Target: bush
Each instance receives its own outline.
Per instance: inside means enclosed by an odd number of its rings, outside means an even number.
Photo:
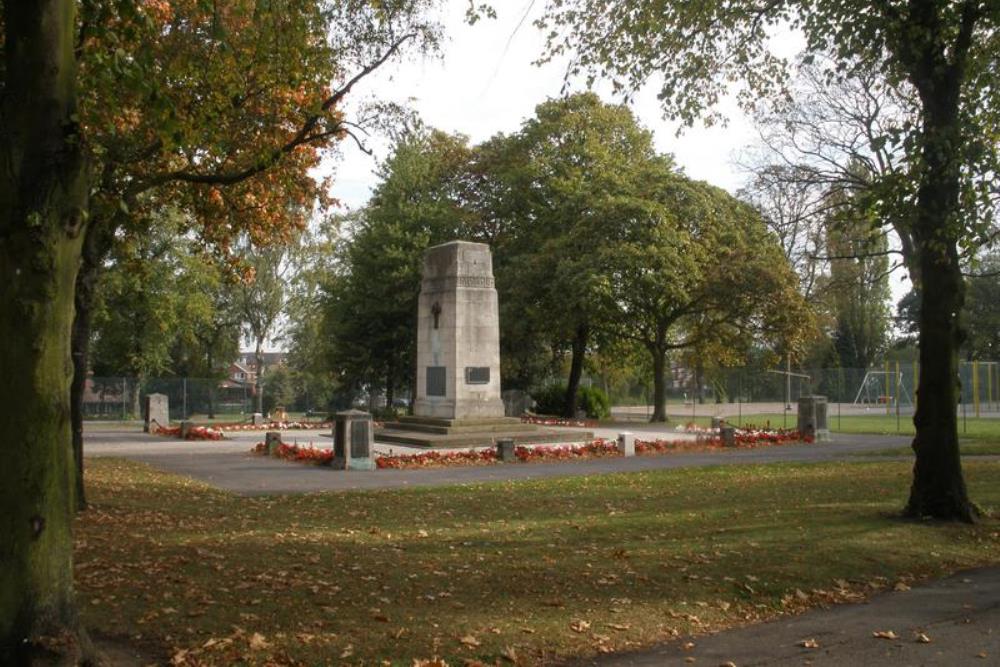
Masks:
[[[536,391],[530,392],[536,403],[536,412],[543,415],[562,416],[564,411],[564,401],[567,388],[565,384],[550,384]]]
[[[610,417],[610,401],[606,393],[597,387],[589,386],[580,386],[577,392],[577,403],[578,409],[585,411],[587,417],[594,419],[606,419]],[[540,414],[558,416],[564,415],[566,384],[550,384],[531,394],[536,402],[536,411]]]
[[[578,408],[585,411],[588,418],[595,419],[607,419],[611,416],[610,405],[610,401],[608,395],[598,387],[590,386],[585,387],[581,386],[577,392],[577,400]]]

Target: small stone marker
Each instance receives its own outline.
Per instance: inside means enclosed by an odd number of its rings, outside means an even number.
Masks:
[[[144,432],[148,433],[153,431],[158,427],[168,427],[170,422],[169,417],[169,400],[167,395],[156,393],[145,395],[144,416]]]
[[[735,436],[735,428],[726,424],[720,427],[720,435],[723,447],[736,447]]]
[[[630,457],[635,456],[635,435],[630,432],[623,432],[618,434],[617,443],[618,450],[626,457]]]
[[[828,405],[826,396],[818,395],[802,396],[798,399],[798,411],[797,428],[802,438],[810,438],[816,441],[830,441],[830,435],[827,420],[827,411]]]
[[[191,431],[195,425],[193,421],[185,420],[180,423],[180,438],[186,440]]]
[[[269,456],[273,456],[277,454],[277,450],[281,443],[281,431],[267,431],[265,438],[265,444],[267,453]]]
[[[719,417],[712,416],[711,419],[711,429],[720,429],[724,425],[725,421]]]
[[[496,440],[497,456],[500,461],[507,463],[516,461],[515,448],[514,440],[511,438],[501,438]]]
[[[334,453],[331,465],[334,469],[349,470],[374,470],[375,466],[373,453],[374,437],[372,418],[371,414],[355,409],[336,413],[333,432],[334,438]]]
[[[252,424],[255,426],[259,426],[264,424],[264,417],[262,413],[253,413],[252,418]]]

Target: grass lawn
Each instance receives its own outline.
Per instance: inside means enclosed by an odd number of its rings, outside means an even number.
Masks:
[[[873,592],[962,568],[1000,562],[1000,522],[992,518],[974,527],[895,519],[910,483],[910,465],[901,461],[705,468],[441,488],[244,498],[131,462],[99,458],[88,461],[90,509],[76,522],[76,580],[84,622],[98,635],[119,637],[145,647],[151,656],[181,664],[411,663],[439,655],[453,665],[502,662],[532,664],[640,646],[672,637],[749,623],[816,604],[858,599]],[[1000,463],[968,461],[965,466],[971,494],[985,509],[1000,508]]]
[[[874,413],[862,415],[842,415],[839,419],[834,408],[828,415],[828,424],[832,432],[876,434],[888,435],[892,434],[913,435],[915,431],[912,422],[912,416],[900,415],[898,429],[896,416]],[[959,416],[958,430],[961,438],[994,440],[1000,442],[1000,418],[982,418],[968,417],[965,421]],[[784,422],[788,428],[796,428],[797,412],[789,411],[786,416],[781,413],[743,415],[738,421],[734,415],[726,418],[735,425],[751,424],[761,426],[768,422],[774,427],[782,427]],[[693,420],[678,416],[673,418],[675,423],[686,423],[690,421],[702,426],[709,426],[711,417],[698,417]]]

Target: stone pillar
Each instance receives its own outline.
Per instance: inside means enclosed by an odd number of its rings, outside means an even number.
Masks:
[[[266,453],[270,456],[275,456],[282,441],[280,431],[267,431],[265,438]]]
[[[798,398],[798,408],[797,429],[801,437],[821,441],[830,441],[830,434],[827,421],[827,397],[820,395],[811,395]]]
[[[352,410],[336,413],[333,430],[334,440],[334,453],[331,466],[336,469],[374,470],[374,437],[372,415],[362,411]]]
[[[255,426],[259,426],[265,423],[264,417],[262,413],[252,413],[252,424]]]
[[[169,427],[170,422],[169,415],[169,400],[167,395],[156,393],[145,395],[144,416],[144,432],[148,433],[154,431],[156,427],[161,427],[165,428]]]
[[[502,418],[505,410],[500,394],[499,323],[498,297],[494,284],[490,248],[484,244],[461,241],[454,241],[428,248],[424,256],[423,274],[418,305],[417,358],[417,390],[413,413],[419,417],[451,419]]]
[[[630,432],[623,432],[618,434],[617,443],[618,450],[626,457],[630,457],[635,456],[635,435]]]
[[[180,438],[186,440],[191,430],[195,425],[193,421],[185,420],[180,423]]]
[[[498,460],[507,463],[516,462],[515,445],[514,440],[511,438],[499,438],[496,442]]]
[[[720,429],[720,438],[724,447],[736,447],[735,434],[735,428],[724,424]]]

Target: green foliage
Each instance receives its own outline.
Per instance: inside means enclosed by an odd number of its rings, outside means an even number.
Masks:
[[[1000,254],[994,253],[983,259],[976,267],[976,276],[969,279],[967,297],[964,314],[968,335],[964,347],[970,357],[976,359],[997,361],[1000,357]]]
[[[398,140],[393,154],[380,169],[380,181],[367,208],[342,222],[351,235],[351,241],[338,256],[336,274],[323,284],[325,307],[324,328],[332,338],[330,362],[342,387],[383,387],[390,393],[413,382],[416,316],[423,253],[429,246],[462,237],[463,209],[457,204],[461,171],[468,159],[466,138],[418,128],[405,132]]]
[[[567,389],[566,384],[552,383],[532,391],[531,395],[536,404],[535,411],[541,415],[561,416],[565,409],[565,400]]]
[[[577,389],[577,408],[585,412],[587,417],[593,419],[606,419],[610,417],[610,400],[606,393],[598,387],[582,385]],[[567,384],[552,383],[544,386],[530,394],[536,403],[536,412],[545,415],[559,416],[564,415]]]
[[[578,388],[577,394],[578,408],[586,413],[588,418],[597,419],[608,419],[611,415],[611,406],[609,397],[603,390],[595,386],[590,386],[584,385]]]

